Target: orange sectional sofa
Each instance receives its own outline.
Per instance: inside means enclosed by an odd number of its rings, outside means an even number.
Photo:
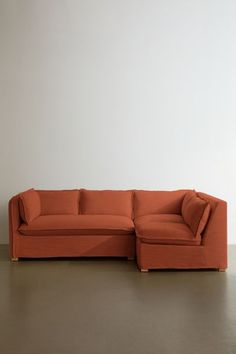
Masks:
[[[167,191],[154,191],[132,190],[123,191],[107,190],[89,190],[83,189],[52,191],[31,189],[14,196],[9,202],[9,239],[11,260],[17,260],[21,258],[103,256],[125,257],[132,259],[136,258],[138,267],[142,272],[151,269],[200,269],[208,268],[222,270],[227,269],[227,206],[226,202],[209,195],[189,190]]]

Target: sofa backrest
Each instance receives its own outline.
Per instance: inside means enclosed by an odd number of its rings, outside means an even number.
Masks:
[[[131,218],[133,213],[132,199],[133,199],[133,191],[105,190],[92,190],[80,189],[80,214],[105,214],[126,216]]]
[[[38,190],[41,206],[41,215],[49,215],[72,214],[79,214],[79,206],[80,190]]]
[[[181,214],[181,208],[184,197],[188,190],[166,191],[126,190],[89,190],[83,189],[79,190],[36,190],[35,192],[39,195],[40,203],[40,215],[81,214],[105,214],[127,216],[131,218],[151,214]]]
[[[181,214],[181,208],[184,197],[188,190],[164,191],[156,191],[134,190],[134,217],[137,217],[145,215],[154,214]]]
[[[210,214],[210,204],[204,199],[198,196],[195,191],[191,191],[187,192],[183,200],[182,206],[181,210],[183,218],[185,222],[190,228],[195,236],[200,236],[201,234],[204,230],[207,224]]]
[[[21,219],[27,224],[28,224],[34,219],[39,216],[41,212],[41,208],[39,194],[33,188],[19,194],[19,208]]]

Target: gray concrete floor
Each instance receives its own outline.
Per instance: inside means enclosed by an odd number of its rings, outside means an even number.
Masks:
[[[124,259],[79,259],[22,261],[15,263],[9,262],[7,247],[3,245],[0,248],[0,354],[7,354],[62,354],[134,354],[231,354],[236,353],[236,246],[230,246],[230,265],[226,274],[215,271],[156,271],[145,274],[139,272],[134,262],[129,262]]]

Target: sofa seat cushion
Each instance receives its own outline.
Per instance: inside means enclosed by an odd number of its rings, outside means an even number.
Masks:
[[[149,215],[146,215],[135,218],[135,222],[136,224],[154,222],[171,222],[176,223],[176,222],[180,223],[184,223],[183,217],[181,215],[177,214],[153,214]]]
[[[137,237],[143,242],[153,244],[179,245],[200,245],[201,239],[193,236],[194,235],[190,228],[183,222],[173,221],[175,222],[167,221],[144,221],[135,219],[135,226]]]
[[[19,229],[19,232],[24,235],[34,236],[55,235],[99,235],[130,234],[134,232],[134,226],[133,222],[130,218],[122,216],[106,215],[43,215],[45,216],[40,216],[33,220],[29,225],[25,224],[22,224]]]

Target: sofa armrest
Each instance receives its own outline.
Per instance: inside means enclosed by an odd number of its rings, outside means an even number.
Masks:
[[[210,217],[205,230],[202,235],[202,245],[207,247],[212,256],[218,257],[223,260],[224,267],[221,268],[227,268],[227,202],[218,198],[199,192],[198,196],[206,200],[210,203],[211,209]]]
[[[15,196],[14,196],[9,200],[8,209],[9,229],[9,242],[10,252],[11,258],[14,258],[16,254],[17,243],[17,239],[18,233],[17,231],[21,223],[20,213],[19,208],[19,194]]]

